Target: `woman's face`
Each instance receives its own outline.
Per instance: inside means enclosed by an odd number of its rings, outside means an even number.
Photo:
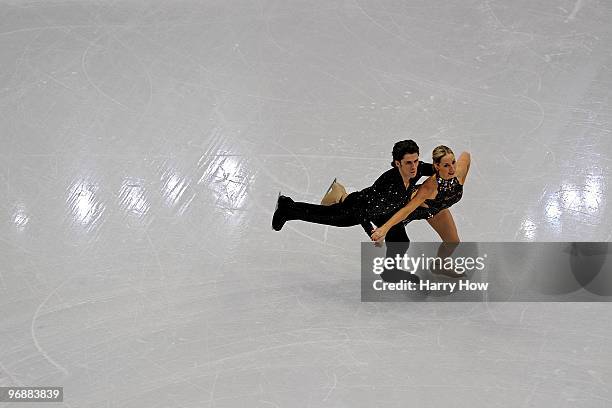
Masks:
[[[445,179],[451,179],[455,177],[456,167],[456,163],[454,155],[450,154],[446,154],[441,160],[439,164],[434,164],[435,168],[441,178]]]

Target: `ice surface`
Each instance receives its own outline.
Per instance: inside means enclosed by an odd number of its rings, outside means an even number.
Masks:
[[[612,146],[612,3],[603,0],[553,1],[127,1],[3,1],[0,13],[0,385],[64,385],[65,407],[552,407],[610,407],[612,395],[610,307],[602,303],[397,304],[360,302],[359,245],[366,237],[359,227],[338,229],[292,221],[280,232],[271,231],[270,220],[279,189],[298,200],[317,202],[335,176],[352,191],[367,186],[389,167],[392,144],[411,137],[420,144],[424,160],[438,143],[472,152],[473,162],[463,200],[452,209],[463,241],[611,241],[612,223],[609,180]],[[419,242],[439,239],[424,221],[408,226],[409,237]]]

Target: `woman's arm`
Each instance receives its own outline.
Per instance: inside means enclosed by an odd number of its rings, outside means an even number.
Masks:
[[[457,178],[462,186],[466,179],[470,166],[471,160],[471,156],[469,152],[462,152],[457,162]]]
[[[404,207],[399,210],[383,225],[373,230],[370,238],[374,241],[378,241],[384,237],[391,227],[401,222],[426,200],[431,197],[436,190],[436,182],[435,178],[430,178],[420,186],[417,193]]]

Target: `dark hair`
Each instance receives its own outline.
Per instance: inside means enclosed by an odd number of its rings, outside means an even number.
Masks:
[[[411,154],[415,154],[413,153],[419,154],[419,148],[417,144],[412,140],[405,140],[395,143],[392,153],[393,159],[390,166],[395,167],[395,161],[401,161],[405,154]]]

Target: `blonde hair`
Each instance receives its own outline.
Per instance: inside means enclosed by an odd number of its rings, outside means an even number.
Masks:
[[[454,152],[448,147],[443,145],[440,145],[435,148],[432,153],[432,159],[433,163],[438,164],[440,163],[442,158],[448,154],[450,154],[454,156]]]

